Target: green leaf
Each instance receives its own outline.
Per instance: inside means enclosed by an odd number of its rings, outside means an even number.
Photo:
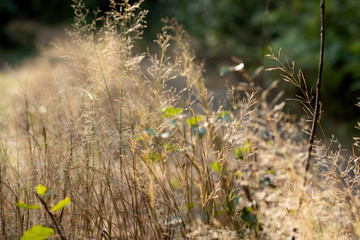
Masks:
[[[224,76],[226,73],[230,71],[230,66],[222,66],[220,69],[220,76]]]
[[[240,178],[243,174],[241,170],[237,170],[235,174],[236,178]]]
[[[188,125],[192,126],[196,126],[198,122],[202,120],[204,118],[202,117],[204,116],[200,115],[198,116],[195,118],[196,117],[188,118],[187,121]]]
[[[156,152],[152,152],[151,154],[150,152],[149,158],[152,162],[156,162],[160,161],[162,157],[161,158],[161,154]]]
[[[71,200],[70,197],[66,197],[65,199],[58,202],[51,210],[52,211],[58,211],[65,207],[68,203],[70,203]]]
[[[251,153],[252,151],[251,146],[249,141],[246,141],[244,145],[240,148],[234,148],[233,151],[233,155],[238,159],[242,159],[240,160],[244,159],[244,156],[246,156],[246,153]]]
[[[36,205],[30,205],[23,203],[25,202],[20,201],[17,203],[15,203],[16,206],[20,208],[29,209],[40,209],[40,206]]]
[[[237,159],[241,159],[242,160],[243,159],[243,155],[241,150],[236,148],[234,149],[233,150],[233,154]]]
[[[243,152],[251,153],[251,146],[249,141],[246,141],[246,142],[243,147],[242,147],[239,149]]]
[[[168,108],[164,108],[162,111],[163,114],[162,117],[167,118],[178,115],[180,112],[181,114],[182,109],[181,108],[167,107]]]
[[[178,153],[184,151],[183,149],[175,145],[167,145],[167,150],[170,150],[168,151]]]
[[[216,120],[219,121],[232,122],[234,118],[232,113],[228,111],[224,111],[220,112],[216,114],[217,118]]]
[[[43,196],[43,198],[47,198],[48,197],[54,193],[54,191],[55,190],[51,189],[50,190],[46,192]]]
[[[235,72],[242,71],[244,67],[244,63],[240,63],[240,64],[233,66],[222,66],[220,69],[220,76],[224,76],[227,72]]]
[[[211,166],[216,172],[220,172],[220,163],[218,161],[214,161],[216,162],[211,163]]]
[[[27,231],[25,233],[21,239],[22,240],[44,240],[50,237],[55,235],[55,231],[51,228],[45,227],[40,225],[36,225]]]
[[[42,196],[46,193],[47,189],[44,185],[39,184],[36,188],[38,194]]]
[[[250,226],[254,226],[257,222],[257,215],[253,214],[253,209],[250,207],[245,207],[247,208],[243,208],[240,212],[240,215],[242,219],[245,223],[246,225]]]
[[[204,127],[200,127],[199,132],[200,139],[201,138],[203,138],[204,137],[206,133],[206,129]]]
[[[156,133],[155,130],[151,129],[147,127],[148,128],[145,128],[146,133],[149,135],[154,135],[155,137]]]
[[[196,134],[201,138],[203,138],[204,137],[206,133],[206,129],[203,127],[199,127],[199,129],[196,125],[192,125],[191,128],[192,132],[195,134]]]

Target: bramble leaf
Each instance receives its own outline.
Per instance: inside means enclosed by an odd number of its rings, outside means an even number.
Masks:
[[[216,114],[217,117],[216,120],[219,121],[232,122],[234,119],[233,114],[231,112],[227,111],[223,111]]]
[[[240,149],[236,148],[233,149],[233,154],[237,159],[241,159],[242,160],[243,159],[243,155]]]
[[[246,142],[242,148],[240,150],[243,152],[251,153],[252,152],[250,143],[251,142],[247,141]]]
[[[204,137],[206,133],[206,129],[203,127],[199,127],[199,130],[198,127],[196,125],[192,125],[191,128],[191,129],[194,134],[198,134],[200,138],[203,138]]]
[[[211,163],[211,166],[216,172],[220,172],[220,163],[218,161],[214,161],[216,162]]]
[[[167,118],[177,115],[180,113],[181,113],[182,109],[181,108],[167,107],[168,108],[164,108],[162,111],[163,114],[162,117]]]
[[[44,185],[39,184],[36,188],[38,194],[42,196],[46,193],[47,189]]]
[[[48,197],[54,193],[54,190],[52,189],[48,190],[43,196],[43,198],[47,198]]]
[[[51,228],[46,227],[39,225],[35,225],[37,226],[33,226],[32,228],[25,232],[25,233],[21,239],[22,240],[44,240],[50,237],[55,235],[55,231]]]
[[[58,202],[51,210],[52,211],[58,211],[65,207],[68,203],[70,203],[71,200],[70,197],[66,197],[65,199]]]
[[[246,141],[244,145],[240,148],[234,148],[233,150],[233,154],[237,159],[241,159],[241,160],[245,158],[243,157],[247,155],[247,154],[252,152],[252,150],[251,145],[249,141]]]
[[[40,209],[40,206],[36,205],[29,205],[21,201],[17,202],[19,203],[15,203],[16,206],[20,208],[29,209]]]
[[[240,211],[240,215],[241,219],[245,222],[245,224],[249,226],[253,226],[258,222],[257,215],[253,214],[253,209],[250,207],[245,207]]]
[[[146,133],[149,135],[156,135],[156,132],[154,130],[147,127],[148,128],[145,128]]]
[[[203,119],[203,116],[202,115],[198,115],[200,116],[189,118],[187,119],[187,123],[191,126],[193,126],[197,124],[197,123]]]

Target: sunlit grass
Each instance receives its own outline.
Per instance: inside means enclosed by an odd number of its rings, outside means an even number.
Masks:
[[[266,90],[249,85],[240,90],[229,86],[226,105],[215,109],[204,82],[202,65],[196,61],[184,30],[176,21],[168,20],[156,40],[158,47],[155,54],[135,52],[134,41],[140,41],[147,11],[141,10],[140,3],[130,4],[126,1],[119,4],[111,1],[112,10],[103,18],[97,18],[89,24],[85,5],[75,0],[75,23],[69,34],[72,40],[59,45],[63,57],[55,61],[41,59],[29,69],[15,73],[21,84],[5,88],[17,90],[8,98],[11,104],[5,105],[8,113],[4,119],[0,146],[0,203],[1,237],[5,239],[20,239],[27,230],[44,229],[53,235],[51,228],[63,239],[292,239],[344,239],[349,236],[358,238],[360,222],[357,216],[359,201],[357,195],[359,170],[357,164],[358,157],[354,155],[346,162],[341,155],[341,150],[333,152],[329,146],[337,143],[335,139],[328,140],[326,145],[317,139],[314,149],[314,164],[308,186],[303,186],[304,169],[303,164],[309,144],[303,132],[308,132],[312,112],[312,97],[301,72],[295,73],[293,65],[284,65],[279,56],[269,55],[278,64],[284,80],[296,85],[304,94],[297,99],[304,105],[306,116],[295,123],[283,110],[285,103],[279,101],[281,93],[272,98],[270,92],[277,92],[277,81]],[[168,86],[169,80],[179,81],[180,90]],[[60,202],[60,208],[45,209]],[[61,213],[51,214],[61,208]],[[41,206],[42,211],[35,211]]]
[[[2,72],[0,72],[0,96],[2,96],[2,98],[0,102],[0,118],[1,120],[4,116],[4,113],[8,107],[8,103],[9,104],[6,100],[7,99],[6,96],[10,94],[8,93],[13,90],[16,86],[16,80],[13,78],[12,78],[10,74]]]

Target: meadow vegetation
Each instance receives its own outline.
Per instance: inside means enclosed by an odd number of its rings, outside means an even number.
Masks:
[[[319,134],[314,143],[311,171],[305,172],[304,163],[307,157],[309,132],[314,113],[314,98],[302,72],[295,69],[295,64],[281,59],[280,51],[275,55],[271,50],[269,56],[277,67],[268,70],[279,70],[283,80],[298,87],[302,94],[296,97],[305,110],[304,118],[295,120],[284,112],[285,102],[280,101],[282,92],[276,93],[277,80],[266,89],[257,88],[251,80],[241,88],[229,86],[227,99],[221,107],[214,109],[213,99],[205,85],[202,64],[197,62],[190,47],[186,33],[175,20],[166,20],[162,32],[157,35],[158,49],[140,53],[134,51],[134,42],[140,40],[147,12],[141,9],[142,0],[131,5],[128,0],[120,3],[110,0],[111,11],[100,16],[96,13],[93,21],[89,22],[87,9],[81,1],[74,0],[75,21],[68,33],[72,40],[56,46],[62,51],[62,59],[42,70],[41,75],[20,84],[18,91],[10,96],[8,111],[1,123],[0,166],[0,239],[19,239],[33,229],[35,235],[42,225],[50,235],[31,239],[45,239],[51,235],[58,239],[358,239],[360,235],[360,220],[358,215],[360,204],[359,183],[360,171],[357,142],[353,148],[353,155],[346,159],[342,155],[341,145],[335,139],[324,136],[319,119]],[[177,88],[171,87],[169,81],[178,81]],[[307,173],[307,185],[303,185]]]

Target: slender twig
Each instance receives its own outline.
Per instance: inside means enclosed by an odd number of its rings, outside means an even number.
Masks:
[[[61,240],[66,240],[65,233],[64,235],[64,230],[62,226],[56,219],[52,212],[49,209],[47,203],[43,200],[41,196],[39,196],[36,192],[35,195],[40,201],[43,206],[45,211],[47,212],[51,219],[57,231],[60,236]]]
[[[324,43],[325,33],[324,27],[325,17],[325,1],[321,0],[320,4],[321,22],[320,45],[321,43],[320,50],[320,54],[319,65],[317,83],[316,89],[315,108],[312,125],[311,134],[309,138],[309,143],[308,156],[305,162],[304,163],[305,167],[304,182],[304,186],[306,185],[307,181],[307,174],[309,170],[311,157],[315,135],[316,128],[318,119],[319,118],[320,104],[320,92],[322,76],[323,66]]]
[[[2,177],[2,172],[3,170],[1,164],[0,165],[0,201],[1,213],[0,211],[1,218],[0,220],[2,228],[2,235],[4,238],[6,240],[8,239],[7,234],[6,218],[5,217],[4,208],[3,185],[1,183],[3,182]],[[10,190],[12,191],[11,187]]]
[[[264,56],[266,41],[266,22],[270,7],[270,0],[265,0],[265,5],[263,19],[262,23],[261,38],[261,49],[260,60],[261,66],[264,66]],[[260,84],[263,84],[264,72],[265,71],[261,71],[260,75],[259,73],[260,80]]]

